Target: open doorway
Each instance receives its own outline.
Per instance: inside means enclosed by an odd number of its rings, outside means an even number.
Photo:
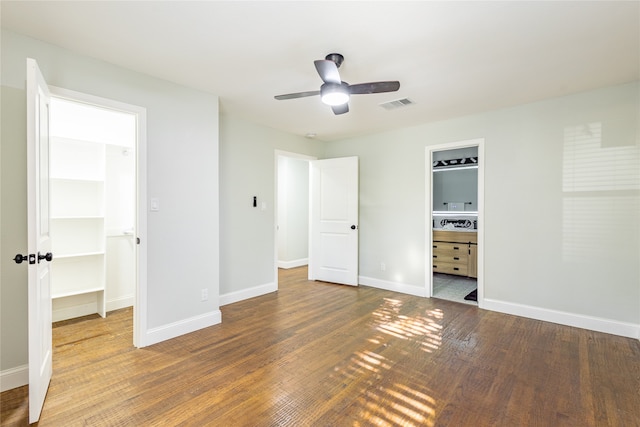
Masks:
[[[427,147],[426,154],[426,198],[427,202],[426,245],[427,249],[426,270],[427,291],[429,296],[463,303],[481,305],[484,293],[482,260],[484,228],[483,213],[484,172],[483,165],[483,140],[472,140]]]
[[[277,289],[279,268],[286,269],[304,266],[308,264],[309,248],[309,161],[316,160],[316,157],[276,150],[275,155],[275,175],[276,179],[275,212],[276,225],[275,230],[275,266],[274,279]]]
[[[110,311],[133,306],[134,334],[132,341],[136,345],[142,314],[139,305],[140,293],[146,291],[145,274],[146,268],[139,264],[146,259],[139,246],[140,238],[146,227],[146,217],[139,212],[141,199],[145,194],[144,159],[144,142],[145,109],[58,88],[51,88],[50,143],[50,172],[51,234],[54,253],[52,283],[52,321],[60,321],[96,313],[103,317]]]

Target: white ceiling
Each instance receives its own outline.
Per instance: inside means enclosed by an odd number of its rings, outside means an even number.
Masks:
[[[2,27],[111,63],[218,95],[222,111],[295,134],[315,133],[320,140],[333,140],[491,110],[639,79],[640,73],[640,1],[563,2],[347,1],[198,1],[17,2],[2,0],[1,5]],[[400,80],[399,92],[352,96],[349,113],[337,117],[315,97],[276,102],[274,95],[319,89],[321,82],[312,62],[331,52],[341,52],[346,59],[340,69],[341,77],[350,84],[382,80]],[[389,111],[379,107],[379,103],[409,97],[416,105]]]

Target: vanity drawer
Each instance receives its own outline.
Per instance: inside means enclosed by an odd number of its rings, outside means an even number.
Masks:
[[[433,252],[434,256],[452,257],[458,256],[462,258],[464,255],[465,259],[468,255],[468,244],[464,243],[459,243],[433,241]]]
[[[462,275],[466,276],[468,271],[468,266],[465,260],[465,263],[461,263],[443,262],[434,260],[433,265],[433,272],[440,273],[452,274],[457,275]]]
[[[467,265],[468,261],[468,253],[465,249],[465,251],[456,251],[451,253],[447,252],[442,252],[436,253],[434,250],[433,257],[433,263],[441,262],[445,262],[455,264],[460,264]]]

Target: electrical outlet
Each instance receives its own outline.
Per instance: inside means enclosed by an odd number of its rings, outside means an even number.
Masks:
[[[380,262],[380,270],[382,271],[386,271],[386,265],[383,261],[381,264]]]
[[[208,288],[207,290],[206,288],[201,290],[201,301],[203,301],[203,302],[208,300]]]

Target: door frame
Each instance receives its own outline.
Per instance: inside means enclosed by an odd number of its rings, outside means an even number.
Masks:
[[[294,159],[310,161],[314,160],[318,160],[318,158],[314,156],[291,152],[276,149],[274,152],[274,199],[274,224],[273,228],[274,232],[274,279],[275,289],[277,290],[279,285],[278,276],[278,251],[279,247],[278,232],[278,199],[279,201],[278,185],[280,177],[278,163],[279,157],[293,158]]]
[[[140,243],[136,245],[136,276],[134,296],[133,325],[133,346],[142,348],[146,345],[143,341],[147,334],[147,208],[147,169],[146,108],[55,86],[49,86],[51,96],[76,102],[135,115],[137,123],[136,130],[136,220],[136,237]]]
[[[485,224],[484,205],[484,180],[485,176],[484,159],[484,138],[476,138],[478,139],[465,140],[428,146],[425,147],[425,213],[425,275],[426,293],[427,297],[433,297],[433,274],[432,270],[433,250],[433,237],[432,233],[433,217],[433,190],[432,186],[433,166],[433,152],[442,151],[464,148],[473,147],[478,147],[478,207],[477,252],[478,271],[477,272],[477,300],[479,308],[484,308],[484,231]]]

